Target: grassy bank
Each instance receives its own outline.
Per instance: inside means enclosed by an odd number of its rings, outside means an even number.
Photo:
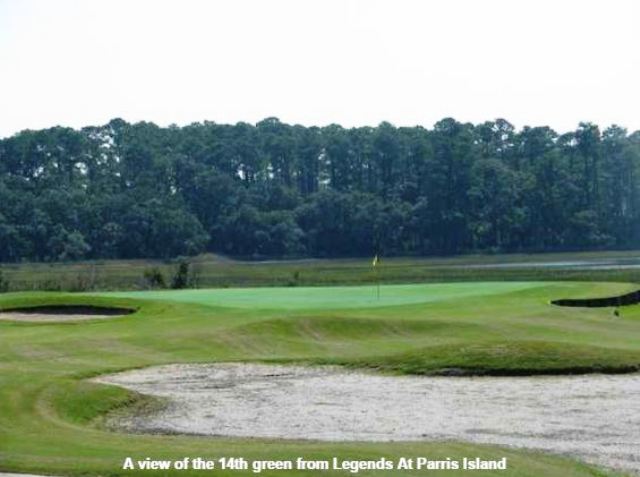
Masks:
[[[299,286],[370,284],[379,281],[383,283],[418,283],[477,281],[536,281],[543,280],[640,282],[640,269],[618,268],[599,270],[557,266],[549,267],[539,265],[544,263],[613,260],[636,260],[640,254],[634,250],[611,252],[595,252],[540,254],[472,255],[438,258],[384,258],[375,274],[372,268],[370,258],[349,259],[251,262],[233,260],[213,255],[205,255],[189,259],[194,287],[207,288],[278,286],[294,287]],[[68,291],[147,289],[148,285],[143,276],[146,271],[157,270],[169,285],[178,261],[142,260],[110,260],[81,262],[4,264],[0,267],[12,291],[31,290]]]
[[[119,469],[125,456],[176,459],[185,456],[242,456],[249,459],[331,458],[358,459],[407,456],[509,458],[509,471],[482,475],[582,477],[611,474],[569,459],[512,449],[456,443],[333,443],[124,434],[104,429],[99,423],[105,412],[140,403],[140,398],[123,390],[83,381],[88,376],[136,367],[181,362],[249,361],[332,362],[376,368],[391,372],[436,374],[452,368],[476,367],[484,373],[517,374],[523,370],[562,372],[574,369],[619,371],[640,363],[640,307],[625,307],[620,318],[614,318],[610,309],[581,309],[550,306],[548,300],[565,297],[604,296],[628,291],[633,285],[610,283],[493,283],[476,284],[383,286],[379,301],[372,286],[305,289],[299,288],[156,292],[143,293],[127,292],[89,295],[48,293],[13,293],[0,296],[0,308],[24,305],[74,303],[136,307],[139,313],[109,320],[59,324],[35,324],[0,322],[0,470],[44,473],[64,476],[135,475]],[[428,475],[460,476],[463,472],[447,471]],[[396,471],[360,475],[398,475]],[[424,471],[406,472],[401,475],[424,475]],[[304,472],[291,472],[286,475],[311,475]],[[269,471],[260,475],[285,475]],[[204,475],[181,472],[175,475]]]

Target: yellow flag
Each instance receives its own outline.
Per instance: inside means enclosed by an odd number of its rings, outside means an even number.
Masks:
[[[379,259],[377,254],[376,254],[373,259],[372,264],[373,267],[376,267],[378,265]]]

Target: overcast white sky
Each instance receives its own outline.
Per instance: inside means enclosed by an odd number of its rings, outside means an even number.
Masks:
[[[314,125],[337,123],[347,126],[374,125],[385,119],[397,125],[422,125],[428,127],[446,116],[473,123],[503,117],[517,125],[549,125],[561,132],[576,128],[578,121],[591,121],[604,126],[614,123],[640,130],[640,0],[147,0],[0,0],[0,138],[26,128],[36,129],[60,124],[75,127],[102,124],[117,116],[130,121],[148,120],[163,125],[209,120],[223,123],[252,122],[274,115],[287,122]]]

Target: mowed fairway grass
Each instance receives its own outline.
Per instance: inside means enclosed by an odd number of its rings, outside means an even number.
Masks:
[[[526,451],[460,443],[339,443],[128,434],[108,430],[103,424],[105,414],[126,406],[155,406],[151,401],[119,388],[89,383],[87,377],[132,368],[171,363],[237,361],[271,361],[315,364],[330,363],[378,369],[387,373],[444,374],[453,373],[510,375],[601,371],[616,372],[631,371],[640,367],[640,306],[625,307],[617,319],[610,309],[561,308],[548,303],[557,298],[613,296],[635,289],[633,285],[616,283],[533,282],[473,283],[381,286],[378,300],[375,286],[321,288],[262,288],[75,294],[43,293],[14,293],[0,296],[0,308],[49,304],[92,304],[136,307],[139,312],[115,319],[53,324],[0,321],[0,470],[70,476],[102,476],[141,475],[139,471],[120,471],[124,457],[163,459],[234,456],[250,459],[332,459],[369,459],[426,456],[432,459],[472,457],[493,458],[509,457],[509,471],[484,471],[482,475],[579,477],[616,474],[565,458]],[[364,472],[358,475],[423,475],[462,476],[466,471],[414,471]],[[265,472],[259,475],[317,475],[312,472]],[[226,475],[222,472],[173,472],[177,475]],[[329,472],[322,475],[350,475],[345,472]],[[145,475],[175,475],[165,471]]]

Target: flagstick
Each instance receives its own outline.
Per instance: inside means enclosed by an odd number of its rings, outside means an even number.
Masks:
[[[376,290],[377,298],[379,301],[380,297],[380,285],[379,276],[377,268],[378,268],[379,260],[378,254],[376,254],[373,259],[372,264],[372,265],[374,269],[374,273],[376,285]]]

